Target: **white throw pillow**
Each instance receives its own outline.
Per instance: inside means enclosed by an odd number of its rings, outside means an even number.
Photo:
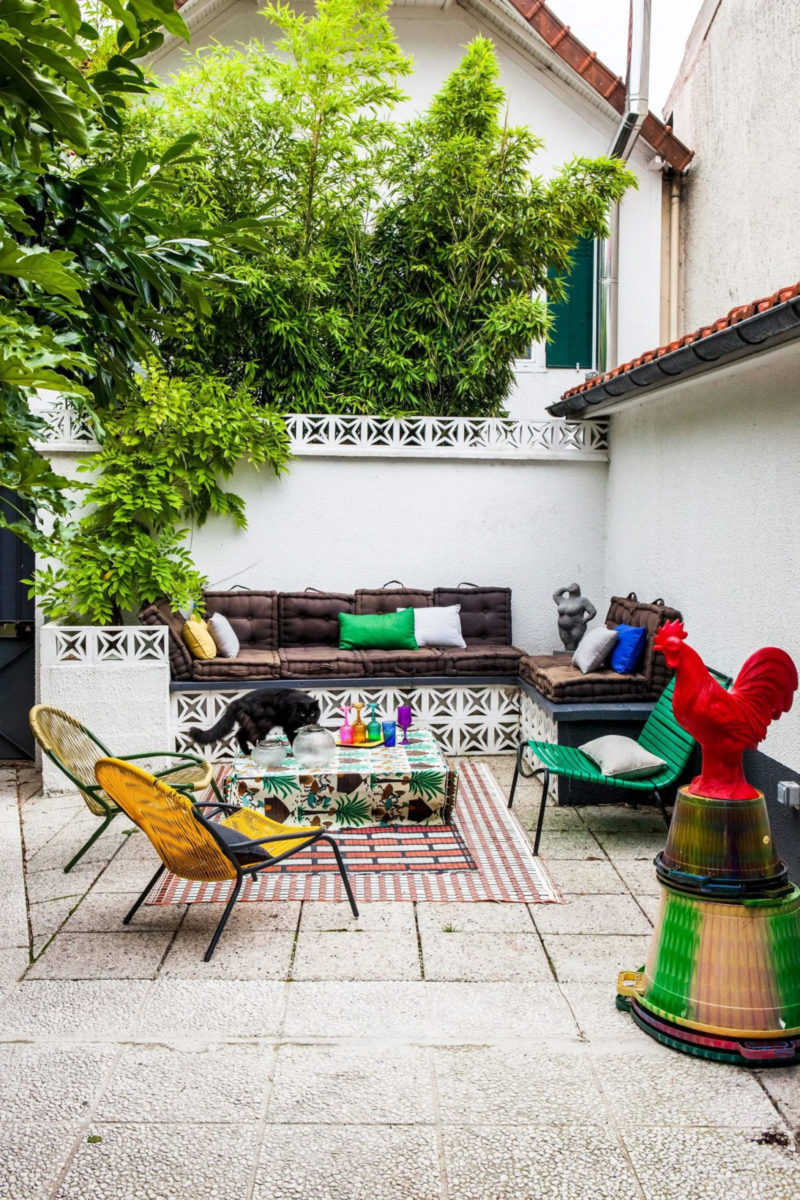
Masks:
[[[230,658],[236,658],[240,649],[240,642],[227,618],[219,613],[214,613],[208,618],[207,625],[218,651],[219,657]]]
[[[651,776],[665,765],[665,761],[644,749],[633,739],[620,735],[610,734],[593,740],[579,747],[581,751],[594,761],[604,775],[622,778],[645,778]]]
[[[460,605],[414,608],[415,637],[418,647],[457,648],[466,648],[466,643],[462,634],[460,618]],[[397,612],[404,610],[398,607]]]
[[[605,662],[619,636],[616,630],[610,630],[605,627],[599,627],[586,633],[579,644],[573,655],[572,664],[585,674],[599,669]]]

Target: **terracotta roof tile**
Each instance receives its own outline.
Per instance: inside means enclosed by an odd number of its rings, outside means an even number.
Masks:
[[[564,393],[560,399],[565,400],[572,396],[599,386],[607,380],[615,378],[666,354],[678,350],[687,345],[697,342],[718,332],[736,325],[758,313],[766,311],[788,301],[800,296],[800,282],[778,290],[770,296],[745,304],[740,304],[731,309],[726,315],[665,345],[644,353],[633,359],[619,365],[601,375],[594,376]]]
[[[569,26],[564,24],[548,7],[544,0],[507,0],[511,5],[558,56],[578,74],[620,114],[625,111],[626,91],[624,81],[609,68],[572,33]],[[652,113],[648,113],[640,132],[645,141],[673,167],[681,171],[686,170],[694,154],[673,134],[670,126],[666,125]]]

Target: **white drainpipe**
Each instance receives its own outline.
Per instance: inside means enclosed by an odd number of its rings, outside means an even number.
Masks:
[[[651,0],[631,0],[629,35],[629,51],[625,110],[609,147],[609,155],[627,162],[637,140],[648,111]],[[609,219],[609,237],[599,244],[600,275],[599,280],[598,329],[599,370],[600,374],[616,365],[618,360],[618,275],[620,207],[618,203],[612,208]]]
[[[670,187],[669,246],[669,292],[668,315],[668,342],[677,341],[679,326],[679,287],[680,179],[676,172],[671,178]]]

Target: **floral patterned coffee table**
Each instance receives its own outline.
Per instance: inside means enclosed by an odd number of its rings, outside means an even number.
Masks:
[[[432,732],[425,728],[409,730],[409,746],[337,747],[332,763],[319,770],[302,769],[291,757],[280,767],[264,770],[243,754],[237,754],[225,783],[226,797],[230,802],[261,809],[271,818],[284,822],[328,826],[361,826],[405,823],[431,825],[449,824],[456,799],[458,783],[457,772],[449,766]]]

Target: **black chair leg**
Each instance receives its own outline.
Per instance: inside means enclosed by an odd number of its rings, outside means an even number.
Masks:
[[[542,790],[534,841],[533,852],[534,856],[538,856],[543,824],[545,810],[549,788],[550,772],[548,768],[542,768]]]
[[[354,917],[358,919],[359,913],[353,894],[347,872],[338,846],[333,838],[326,836],[322,840],[328,841],[334,852],[351,909]]]
[[[659,790],[654,788],[654,796],[658,805],[666,827],[669,829],[670,825],[670,818],[667,812],[664,799]]]
[[[519,776],[522,770],[522,758],[526,743],[522,742],[518,748],[516,759],[516,764],[511,786],[508,804],[507,808],[512,809]]]
[[[162,864],[140,894],[132,907],[123,919],[123,924],[128,925],[150,891],[167,868]]]
[[[237,878],[235,885],[206,952],[204,956],[204,961],[209,962],[211,958],[240,892],[243,882],[243,875],[240,873]]]

